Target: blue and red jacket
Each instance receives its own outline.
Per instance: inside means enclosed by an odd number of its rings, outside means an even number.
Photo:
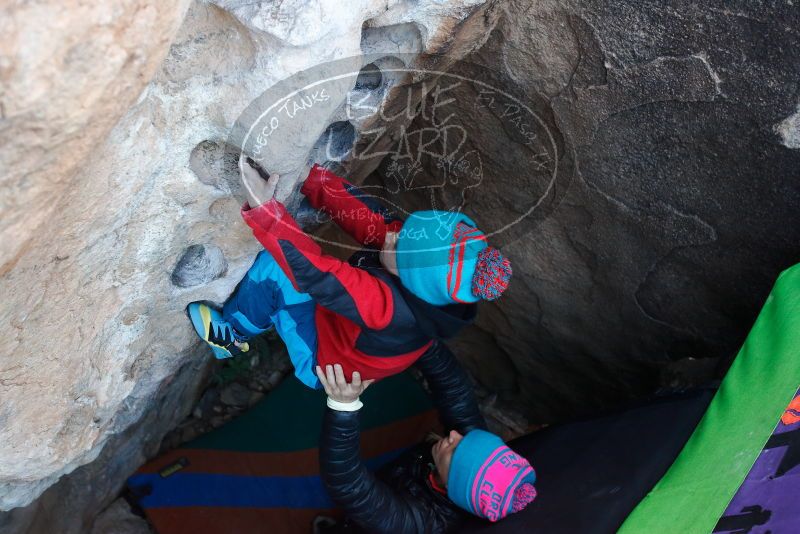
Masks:
[[[323,253],[317,242],[301,230],[283,204],[274,199],[252,209],[245,203],[241,214],[258,240],[275,259],[298,291],[311,295],[317,304],[315,316],[318,338],[317,360],[320,365],[341,363],[347,377],[354,371],[359,371],[364,379],[380,379],[403,371],[431,347],[432,341],[450,338],[475,319],[477,304],[458,304],[436,307],[420,299],[404,288],[399,278],[386,271],[379,262],[379,254],[387,231],[399,231],[404,224],[362,191],[334,173],[318,165],[314,165],[301,190],[314,208],[326,212],[345,231],[367,248],[356,253],[346,262]]]

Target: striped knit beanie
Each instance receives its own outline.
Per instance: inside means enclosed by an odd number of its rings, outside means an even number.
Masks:
[[[410,215],[399,231],[396,256],[399,276],[404,286],[421,299],[433,305],[440,306],[456,303],[473,303],[481,299],[493,300],[499,297],[508,285],[512,273],[510,262],[495,249],[487,245],[485,236],[468,216],[458,212],[436,211],[419,211]]]
[[[527,460],[513,451],[497,436],[485,431],[476,429],[465,435],[454,451],[450,466],[447,484],[448,497],[461,508],[475,515],[493,522],[523,509],[535,499],[536,493],[534,486],[536,479],[535,471]]]

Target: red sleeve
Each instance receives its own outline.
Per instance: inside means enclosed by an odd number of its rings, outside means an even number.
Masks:
[[[242,209],[242,216],[258,240],[275,259],[298,291],[310,294],[317,303],[363,326],[373,329],[381,329],[387,326],[391,320],[393,312],[393,297],[391,288],[383,281],[347,263],[322,253],[320,246],[309,236],[302,231],[281,203],[273,199],[251,210],[246,202]]]
[[[403,221],[390,215],[387,209],[379,204],[375,198],[322,166],[315,163],[301,189],[313,207],[326,213],[346,232],[363,245],[381,248],[387,231],[399,232]]]

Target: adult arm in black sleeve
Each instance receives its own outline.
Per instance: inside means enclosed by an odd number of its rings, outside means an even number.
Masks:
[[[359,448],[359,411],[337,411],[328,407],[324,416],[319,450],[321,475],[324,484],[331,497],[344,511],[351,520],[370,533],[409,534],[421,532],[438,531],[434,526],[443,521],[423,501],[412,499],[394,490],[378,479],[369,471],[361,460]]]
[[[419,359],[415,365],[424,375],[432,392],[442,423],[448,431],[454,428],[463,435],[475,428],[487,430],[487,425],[479,410],[477,401],[472,386],[466,373],[447,346],[441,341],[434,341],[433,345]]]

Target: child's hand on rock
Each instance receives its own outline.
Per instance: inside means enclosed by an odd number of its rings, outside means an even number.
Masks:
[[[350,403],[356,401],[364,390],[376,380],[373,379],[362,382],[359,371],[353,372],[351,383],[347,383],[342,367],[339,363],[332,366],[328,364],[324,373],[320,366],[316,366],[316,373],[328,397],[336,401],[343,403]]]
[[[267,180],[264,179],[256,168],[252,166],[249,159],[242,153],[240,157],[239,163],[246,192],[248,203],[252,209],[272,199],[273,198],[281,176],[276,173],[271,174]]]

